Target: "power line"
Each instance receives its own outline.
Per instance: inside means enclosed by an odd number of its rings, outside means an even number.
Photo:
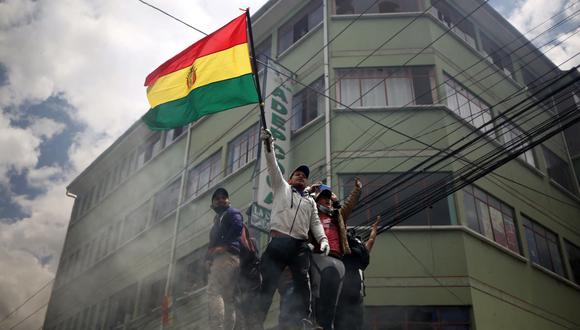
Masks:
[[[475,170],[466,166],[462,170],[453,172],[454,176],[450,181],[445,181],[441,180],[415,195],[415,201],[405,200],[409,205],[414,204],[407,212],[402,215],[397,215],[397,219],[392,221],[381,227],[380,232],[384,231],[402,221],[422,209],[453,192],[458,190],[480,178],[518,156],[517,152],[505,153],[503,158],[499,152],[495,158],[490,158],[485,155],[480,158],[487,159],[481,166],[485,170]],[[580,117],[575,107],[566,113],[562,118],[568,121],[563,124],[560,119],[553,119],[546,123],[538,125],[534,130],[534,134],[535,140],[526,146],[522,146],[520,142],[513,145],[519,152],[523,152],[544,141],[577,122],[580,121]],[[389,209],[380,214],[385,215],[393,210]],[[549,132],[547,129],[556,127]],[[576,114],[576,117],[569,117]],[[416,205],[417,201],[420,205]]]
[[[17,307],[14,309],[6,316],[1,320],[0,319],[0,324],[1,324],[8,319],[21,308],[44,289],[54,281],[54,278],[47,282],[37,290],[22,303]]]

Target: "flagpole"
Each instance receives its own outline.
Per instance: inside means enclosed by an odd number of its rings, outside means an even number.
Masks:
[[[183,162],[183,167],[181,173],[181,179],[177,207],[175,217],[175,222],[169,262],[162,306],[162,316],[160,324],[160,329],[163,330],[166,322],[170,324],[170,319],[169,314],[172,307],[172,290],[173,292],[172,282],[176,260],[177,236],[178,236],[180,220],[180,211],[182,206],[186,180],[187,168],[191,143],[191,124],[187,124],[186,144]]]
[[[257,61],[254,46],[251,18],[249,12],[249,8],[245,10],[246,14],[247,20],[249,39],[250,43],[250,49],[252,61],[252,69],[259,101],[260,112],[261,118],[261,125],[263,129],[267,129],[266,119],[265,116],[264,103],[261,92],[260,84],[257,72]],[[266,150],[270,153],[271,149],[270,145],[266,145]]]

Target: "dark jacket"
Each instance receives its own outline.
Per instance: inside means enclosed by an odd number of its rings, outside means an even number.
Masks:
[[[239,254],[240,248],[240,240],[242,231],[243,217],[240,210],[230,207],[220,214],[217,214],[214,220],[214,224],[211,229],[208,250],[208,255],[211,255],[213,251],[219,250],[215,248],[223,248],[232,253]]]

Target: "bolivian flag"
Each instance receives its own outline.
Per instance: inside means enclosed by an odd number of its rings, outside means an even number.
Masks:
[[[145,83],[147,87],[147,95],[151,108],[142,118],[152,130],[163,130],[183,126],[205,115],[215,113],[245,105],[258,102],[258,95],[253,78],[250,60],[247,33],[247,15],[243,14],[218,30],[195,43],[163,64],[147,76]]]

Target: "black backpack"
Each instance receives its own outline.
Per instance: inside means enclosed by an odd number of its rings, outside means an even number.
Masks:
[[[370,256],[368,251],[364,243],[358,238],[348,233],[347,238],[349,246],[351,251],[350,260],[353,264],[352,264],[355,268],[360,269],[364,271],[370,263]]]
[[[260,264],[260,260],[258,250],[255,241],[250,237],[249,232],[245,224],[243,224],[240,242],[240,275],[245,283],[241,284],[244,288],[242,289],[255,289],[259,288],[261,283]]]

